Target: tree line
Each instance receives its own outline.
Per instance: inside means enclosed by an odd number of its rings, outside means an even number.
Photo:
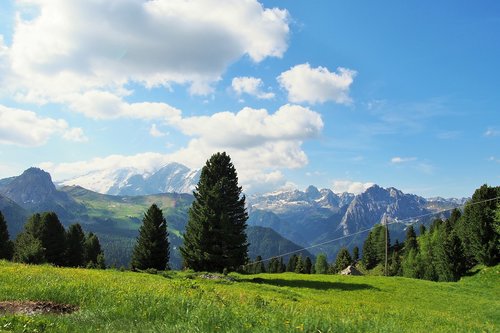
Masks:
[[[437,218],[433,221],[428,230],[424,225],[419,226],[419,237],[413,225],[407,226],[406,237],[403,245],[396,241],[392,246],[390,242],[390,236],[386,238],[386,226],[378,225],[370,232],[363,245],[362,265],[367,269],[372,269],[379,265],[385,266],[385,248],[388,247],[388,266],[385,275],[400,276],[437,281],[456,281],[477,264],[491,266],[500,263],[500,199],[500,187],[491,187],[483,185],[473,193],[472,199],[464,206],[463,213],[457,209],[453,210],[449,218],[445,219]]]
[[[98,237],[92,233],[84,233],[80,224],[76,223],[69,226],[66,231],[55,212],[51,212],[37,213],[32,215],[25,224],[22,232],[18,235],[14,241],[10,241],[6,222],[2,213],[0,211],[0,259],[5,259],[23,263],[34,264],[50,263],[56,266],[77,267],[98,268],[105,269],[105,263],[104,255]]]

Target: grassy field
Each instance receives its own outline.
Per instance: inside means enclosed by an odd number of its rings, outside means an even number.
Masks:
[[[500,332],[500,266],[483,269],[473,276],[467,277],[456,283],[439,283],[401,278],[389,278],[369,276],[298,275],[292,274],[230,275],[235,281],[201,279],[198,274],[179,272],[157,274],[61,268],[46,266],[28,266],[0,261],[0,300],[41,300],[72,304],[79,307],[79,311],[68,315],[0,315],[0,331],[41,332],[281,332],[493,332]]]

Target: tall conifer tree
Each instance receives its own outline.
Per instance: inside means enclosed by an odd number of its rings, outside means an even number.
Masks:
[[[217,271],[222,272],[224,268],[234,270],[248,261],[248,247],[246,231],[248,215],[245,208],[245,196],[242,196],[242,189],[238,184],[237,174],[229,156],[225,152],[214,154],[202,169],[199,182],[193,194],[195,199],[189,211],[189,217],[183,244],[180,249],[184,262],[184,266],[199,271]]]
[[[5,259],[9,260],[12,258],[13,250],[13,244],[9,238],[9,235],[6,222],[3,215],[1,211],[0,212],[0,259]]]
[[[65,252],[66,248],[65,229],[54,212],[47,212],[42,214],[41,219],[41,223],[40,238],[42,245],[45,250],[44,252],[47,262],[58,266],[65,266]]]
[[[140,269],[142,270],[150,268],[160,270],[164,270],[168,268],[169,254],[169,245],[167,228],[167,224],[161,209],[156,204],[152,204],[144,216],[142,221],[143,223],[139,230],[139,235],[137,239],[137,242],[134,248],[131,263],[132,269]]]
[[[80,267],[84,266],[84,253],[85,235],[79,223],[70,225],[66,233],[66,261],[66,265],[70,267]]]

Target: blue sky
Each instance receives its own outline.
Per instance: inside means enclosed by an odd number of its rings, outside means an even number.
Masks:
[[[49,170],[56,181],[104,169],[130,166],[148,172],[174,161],[199,169],[213,152],[224,150],[231,154],[246,192],[260,192],[293,187],[303,189],[309,184],[338,191],[359,192],[374,183],[427,197],[433,196],[456,197],[468,196],[483,183],[500,184],[500,4],[496,1],[256,1],[252,0],[134,1],[0,0],[0,177],[15,176],[31,165]]]

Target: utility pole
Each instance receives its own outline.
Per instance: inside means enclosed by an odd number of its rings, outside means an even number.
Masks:
[[[388,231],[387,218],[385,221],[385,268],[384,275],[387,276],[387,272],[388,256]]]

